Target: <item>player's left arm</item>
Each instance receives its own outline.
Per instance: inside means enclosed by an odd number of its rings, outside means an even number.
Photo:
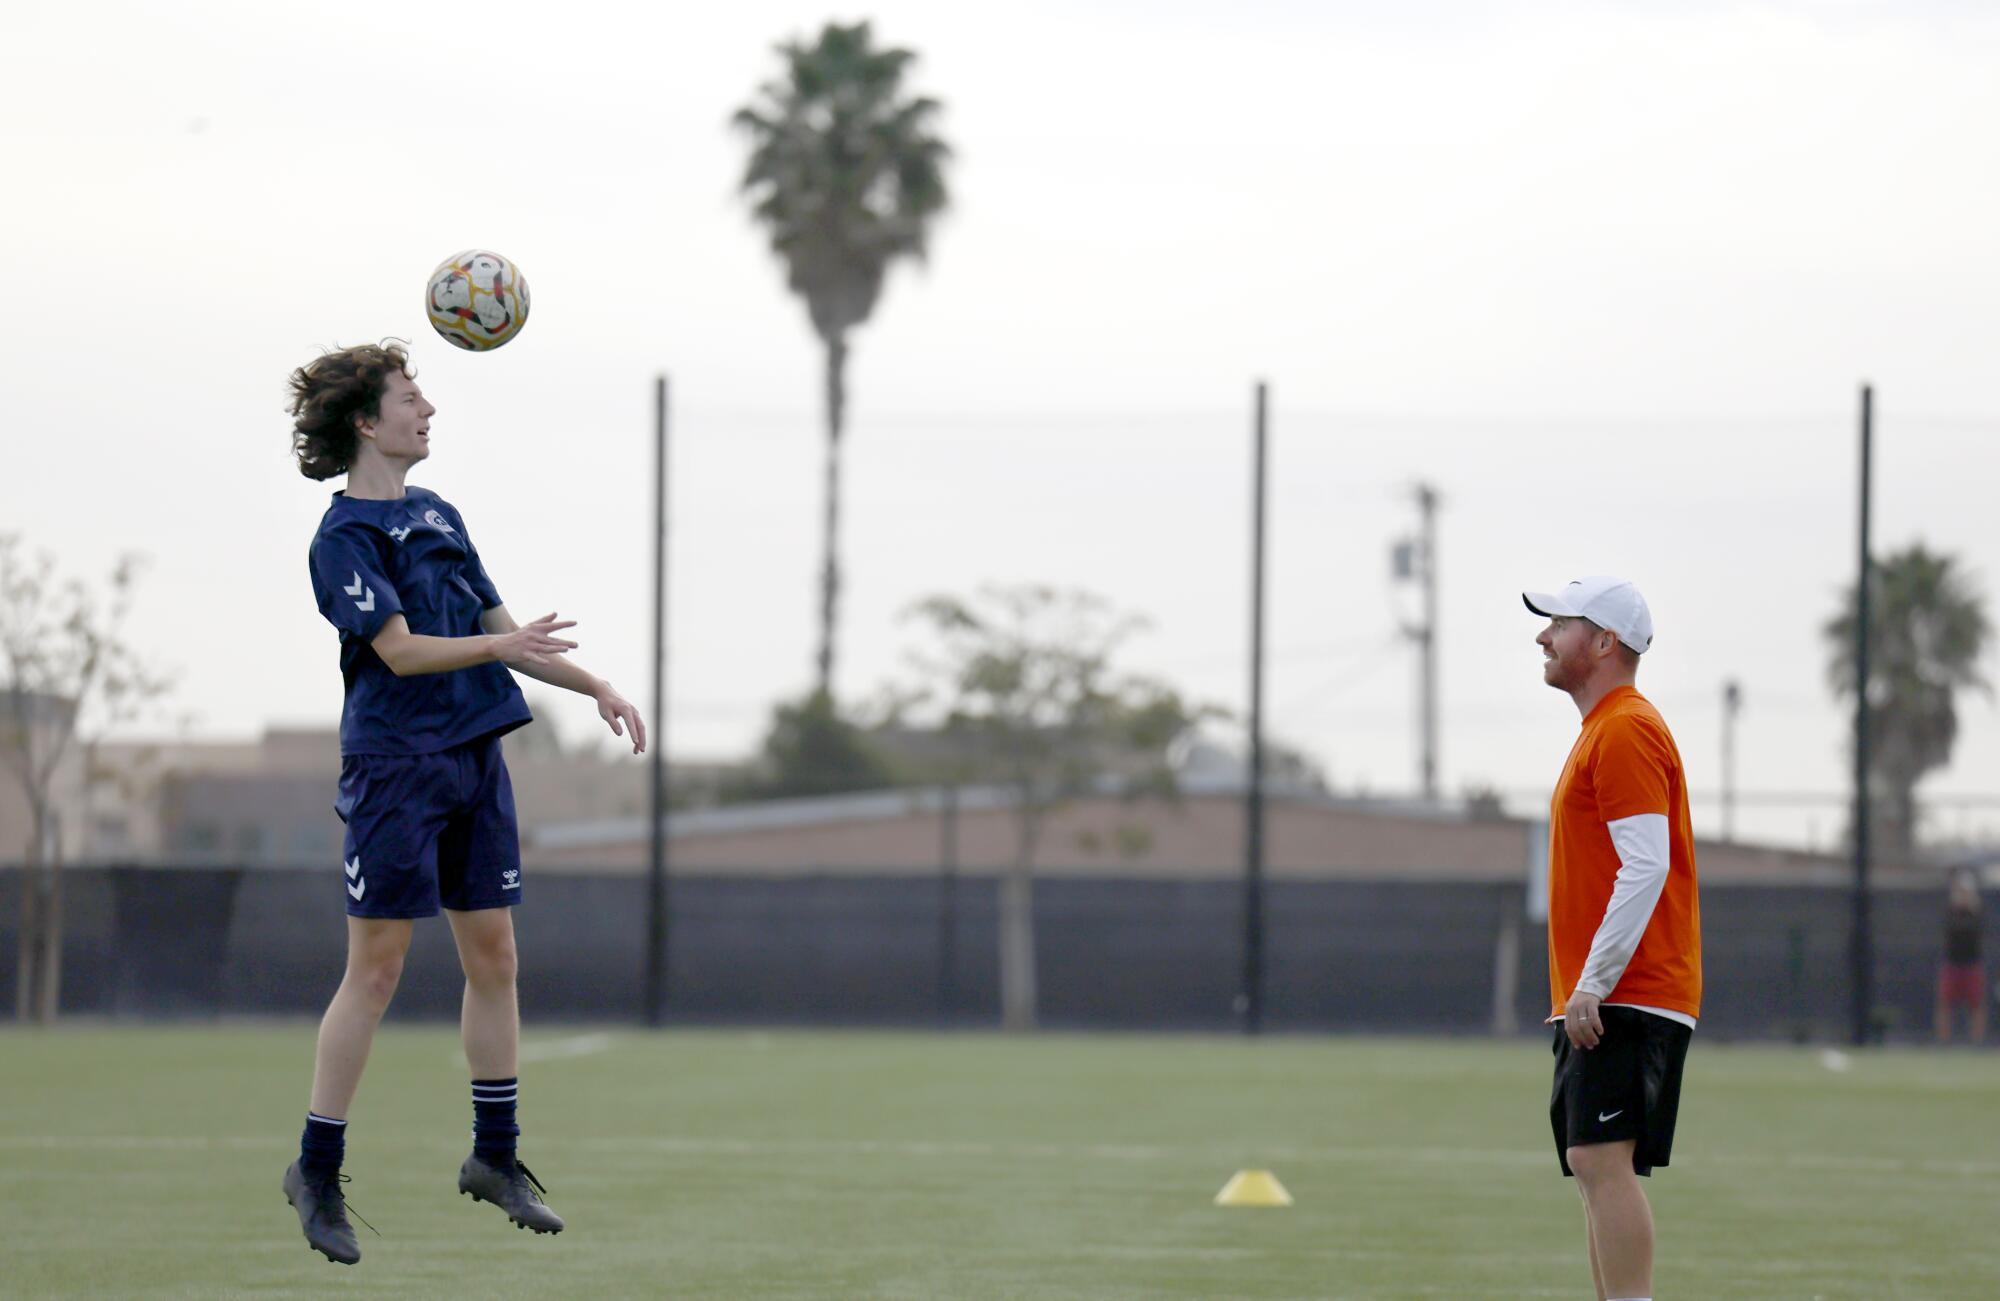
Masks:
[[[646,743],[645,724],[638,709],[613,688],[609,682],[590,673],[567,657],[550,659],[542,664],[512,663],[508,667],[542,682],[590,697],[595,701],[601,718],[608,724],[615,735],[626,736],[632,741],[634,754],[643,753]],[[496,605],[483,611],[480,618],[481,628],[489,634],[502,634],[514,631],[519,626],[503,605]]]
[[[1580,1047],[1592,1047],[1603,1032],[1597,1006],[1616,986],[1637,949],[1664,890],[1670,868],[1670,842],[1667,816],[1650,813],[1629,816],[1606,823],[1621,863],[1606,910],[1568,1004],[1573,1037]]]

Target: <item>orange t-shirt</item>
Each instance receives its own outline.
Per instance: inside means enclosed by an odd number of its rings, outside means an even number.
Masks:
[[[1669,830],[1669,871],[1663,890],[1632,959],[1604,1002],[1654,1006],[1699,1017],[1702,986],[1697,876],[1684,772],[1677,748],[1658,710],[1633,687],[1620,686],[1601,699],[1586,718],[1555,789],[1550,816],[1548,937],[1552,1016],[1561,1017],[1568,996],[1584,969],[1594,936],[1603,921],[1621,861],[1606,823],[1642,814],[1664,814]]]

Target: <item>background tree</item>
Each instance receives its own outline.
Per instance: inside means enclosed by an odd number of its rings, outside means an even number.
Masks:
[[[1962,687],[1988,688],[1978,666],[1991,632],[1983,600],[1951,557],[1929,551],[1920,543],[1875,562],[1870,592],[1868,729],[1871,744],[1870,767],[1875,848],[1902,864],[1912,861],[1918,821],[1915,788],[1925,773],[1948,764],[1958,729],[1956,694]],[[1837,698],[1852,703],[1855,685],[1856,592],[1851,586],[1842,593],[1839,613],[1823,627],[1829,653],[1828,680]]]
[[[944,731],[954,738],[964,773],[1011,788],[1018,822],[1014,862],[1002,879],[999,903],[999,969],[1003,1027],[1023,1030],[1035,1024],[1037,996],[1033,912],[1034,865],[1048,817],[1067,799],[1111,783],[1126,796],[1172,795],[1176,789],[1167,751],[1176,738],[1212,711],[1190,707],[1173,689],[1153,679],[1117,671],[1111,657],[1144,621],[1115,613],[1104,600],[1087,593],[1032,586],[983,588],[972,600],[936,594],[912,609],[936,638],[936,653],[918,660]]]
[[[31,818],[24,854],[15,1010],[21,1019],[45,1023],[55,1020],[60,998],[63,909],[61,870],[64,853],[56,804],[56,778],[66,759],[80,755],[85,771],[94,766],[94,752],[101,738],[167,690],[167,678],[152,672],[120,635],[130,607],[138,565],[136,557],[120,558],[108,578],[108,601],[103,607],[80,580],[58,581],[50,555],[25,556],[18,536],[0,534],[0,664],[6,675],[0,694],[0,766],[17,781]]]
[[[888,269],[899,258],[925,259],[930,223],[948,204],[943,169],[950,150],[933,128],[942,106],[932,98],[902,96],[902,79],[916,55],[906,49],[874,47],[868,22],[827,25],[812,45],[796,40],[777,45],[785,74],[761,88],[758,99],[735,114],[732,122],[752,140],[741,188],[786,270],[788,287],[805,301],[813,329],[825,347],[826,484],[816,687],[831,696],[840,572],[837,556],[841,440],[845,413],[845,370],[851,332],[869,318],[882,292]]]
[[[820,796],[846,792],[884,789],[896,783],[889,762],[870,743],[865,728],[841,715],[829,693],[813,689],[802,700],[777,704],[759,758],[741,777],[724,785],[721,798],[726,802]]]

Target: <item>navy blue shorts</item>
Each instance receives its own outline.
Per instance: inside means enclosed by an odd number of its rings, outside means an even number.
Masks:
[[[468,911],[515,905],[522,895],[516,807],[498,736],[476,740],[441,752],[421,755],[352,755],[344,758],[335,809],[346,824],[343,860],[348,915],[375,918],[435,917],[441,908]]]

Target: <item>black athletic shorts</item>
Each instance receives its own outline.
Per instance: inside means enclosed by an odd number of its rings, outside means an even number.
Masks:
[[[1684,1065],[1693,1029],[1666,1017],[1623,1006],[1600,1007],[1604,1031],[1595,1049],[1574,1049],[1560,1023],[1555,1028],[1553,1049],[1555,1060],[1550,1116],[1556,1150],[1565,1177],[1573,1174],[1566,1157],[1569,1147],[1635,1139],[1634,1172],[1649,1176],[1654,1166],[1668,1166],[1675,1127]]]

